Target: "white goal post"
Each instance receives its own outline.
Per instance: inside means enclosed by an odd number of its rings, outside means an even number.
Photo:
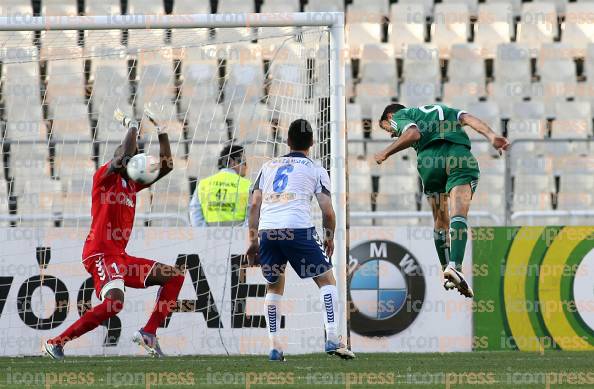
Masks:
[[[330,147],[329,166],[332,190],[332,200],[336,216],[335,250],[333,258],[334,269],[339,296],[340,333],[346,340],[348,335],[347,324],[347,269],[348,265],[347,194],[347,171],[346,120],[345,65],[344,60],[346,56],[344,22],[344,14],[339,12],[306,12],[302,13],[271,13],[164,15],[118,15],[96,16],[70,16],[66,17],[50,16],[35,17],[17,14],[0,17],[0,33],[17,32],[80,31],[117,30],[148,30],[242,28],[269,28],[292,27],[298,28],[311,27],[327,28],[328,41],[328,93],[329,101],[327,125],[329,132],[328,142]],[[28,220],[34,223],[46,216],[31,214]],[[86,219],[89,215],[78,215],[79,220]],[[10,215],[7,219],[12,220],[15,215]]]

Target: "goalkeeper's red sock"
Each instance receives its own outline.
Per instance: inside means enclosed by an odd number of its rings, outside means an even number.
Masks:
[[[155,335],[157,329],[164,321],[167,316],[176,305],[178,296],[184,281],[184,276],[180,275],[172,278],[164,285],[159,289],[157,301],[152,314],[143,329],[145,332]]]
[[[106,297],[102,303],[85,312],[78,320],[69,327],[60,335],[47,341],[51,344],[58,344],[63,345],[67,342],[73,340],[94,329],[104,321],[116,315],[123,309],[123,303],[119,301],[115,301]]]

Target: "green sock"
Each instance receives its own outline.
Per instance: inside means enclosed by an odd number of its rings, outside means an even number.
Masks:
[[[434,230],[434,241],[437,253],[443,270],[446,267],[449,261],[449,248],[447,244],[447,236],[445,230]]]
[[[453,262],[458,270],[462,269],[461,268],[464,256],[467,239],[467,222],[465,217],[461,216],[452,216],[450,223],[450,262]]]

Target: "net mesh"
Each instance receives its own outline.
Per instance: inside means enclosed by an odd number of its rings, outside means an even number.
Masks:
[[[198,182],[218,171],[219,152],[228,144],[244,145],[248,177],[252,182],[263,163],[288,151],[286,140],[289,124],[297,118],[307,119],[315,129],[315,144],[311,156],[328,166],[329,40],[327,28],[283,28],[201,29],[11,32],[0,32],[1,88],[4,173],[0,185],[2,223],[38,246],[26,248],[22,239],[12,239],[6,247],[4,266],[20,261],[22,268],[16,277],[0,277],[2,354],[39,354],[41,341],[61,332],[98,299],[79,258],[90,223],[92,177],[97,168],[110,159],[126,132],[112,117],[116,107],[140,121],[140,149],[158,157],[159,145],[155,129],[141,114],[148,105],[168,131],[175,169],[158,183],[138,193],[135,226],[128,253],[169,263],[186,263],[188,270],[176,312],[159,332],[162,346],[167,353],[260,353],[268,348],[263,309],[265,286],[257,268],[246,268],[241,255],[246,247],[245,228],[240,225],[189,228],[188,205]],[[125,308],[121,315],[68,346],[73,354],[127,354],[139,351],[126,339],[148,319],[156,289],[127,290]],[[323,347],[323,333],[316,290],[311,281],[302,281],[290,270],[287,281],[283,324],[288,351],[305,352]],[[16,336],[27,340],[26,345],[15,349],[10,340]],[[315,213],[317,226],[321,218]]]

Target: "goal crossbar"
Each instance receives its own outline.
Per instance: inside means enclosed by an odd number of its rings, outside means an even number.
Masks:
[[[155,29],[178,28],[228,28],[251,27],[290,27],[294,26],[317,27],[344,28],[344,14],[340,12],[304,12],[302,13],[233,13],[211,14],[163,15],[146,15],[136,14],[93,16],[34,16],[18,14],[0,17],[0,31],[32,31],[55,30],[100,30],[123,29]]]

